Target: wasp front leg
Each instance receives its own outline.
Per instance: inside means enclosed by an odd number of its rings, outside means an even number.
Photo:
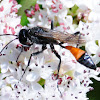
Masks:
[[[55,49],[53,44],[51,42],[50,46],[52,51],[56,56],[59,60],[58,69],[57,75],[57,79],[58,79],[60,67],[61,65],[61,57],[57,52]],[[57,86],[58,90],[60,93],[60,94],[62,98],[62,94],[59,88],[58,83],[57,81]]]
[[[35,56],[41,53],[46,49],[47,49],[46,45],[44,44],[43,43],[42,50],[41,51],[37,51],[37,52],[31,54],[29,58],[28,63],[20,79],[20,82],[23,77],[27,69],[30,64],[30,63],[32,56]]]
[[[24,48],[22,45],[21,50],[16,60],[17,63],[20,56],[23,51],[23,47]]]

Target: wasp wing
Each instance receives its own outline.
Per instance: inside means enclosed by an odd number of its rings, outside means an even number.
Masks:
[[[49,29],[38,26],[39,27],[35,27],[31,29],[31,34],[32,32],[31,37],[33,34],[34,33],[34,36],[37,37],[50,38],[54,39],[53,38],[53,36],[51,30]],[[34,30],[35,30],[36,31],[34,31]]]
[[[41,27],[39,27],[45,31],[42,33],[38,33],[38,36],[46,38],[51,39],[57,40],[63,43],[75,44],[78,43],[82,44],[85,43],[85,40],[80,37],[79,39],[79,34],[73,33],[75,34],[71,34],[67,33],[68,34],[58,31],[52,30],[45,28]]]
[[[80,37],[79,38],[79,34],[74,34],[76,33],[72,34],[66,33],[68,34],[60,32],[53,32],[53,38],[54,38],[60,41],[60,42],[72,44],[77,44],[78,43],[82,44],[86,42],[85,40]]]

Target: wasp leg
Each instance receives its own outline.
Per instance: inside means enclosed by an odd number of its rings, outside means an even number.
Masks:
[[[17,63],[20,56],[23,51],[23,47],[24,48],[22,45],[21,50],[16,60]]]
[[[55,49],[53,44],[50,44],[51,49],[54,54],[55,54],[57,58],[59,58],[58,70],[57,75],[57,80],[58,78],[59,73],[61,62],[61,56],[59,55]]]
[[[59,45],[63,48],[65,48],[65,46],[61,45],[64,43],[62,42],[57,45]]]
[[[46,45],[44,44],[43,43],[42,50],[31,54],[30,57],[28,61],[28,63],[20,79],[20,82],[23,77],[29,65],[30,65],[31,57],[37,55],[41,53],[46,49],[47,49]]]
[[[79,34],[78,40],[76,46],[76,48],[78,48],[80,40],[81,35],[80,32],[73,33],[76,34],[74,35]]]
[[[58,57],[60,61],[59,62],[58,69],[57,78],[58,80],[59,73],[61,62],[61,57],[57,52],[55,49],[53,44],[50,44],[51,49],[52,51],[56,56],[57,57]],[[59,89],[58,83],[57,81],[57,87],[59,92],[60,92],[62,98],[62,94],[60,90]]]
[[[51,30],[55,29],[54,28],[54,24],[52,19],[51,24]]]

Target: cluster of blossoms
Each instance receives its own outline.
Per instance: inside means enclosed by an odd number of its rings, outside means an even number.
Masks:
[[[55,45],[56,52],[57,51],[61,57],[61,66],[59,76],[59,77],[56,81],[56,76],[59,60],[51,51],[50,47],[47,44],[47,49],[42,53],[36,56],[32,57],[30,65],[27,69],[21,81],[19,81],[27,65],[31,53],[42,50],[41,49],[41,45],[33,44],[33,45],[29,50],[25,49],[20,56],[17,63],[16,64],[16,60],[21,50],[21,45],[18,40],[15,40],[6,47],[0,55],[0,90],[0,100],[57,100],[86,100],[88,99],[86,93],[94,89],[89,85],[93,83],[89,78],[93,78],[99,81],[100,81],[100,79],[98,76],[100,73],[100,68],[98,67],[97,66],[96,70],[90,69],[84,66],[77,62],[75,58],[71,53],[69,50],[59,47],[61,46]],[[100,62],[100,34],[99,36],[100,30],[99,28],[100,24],[100,0],[96,0],[96,2],[93,0],[82,0],[84,1],[78,0],[37,0],[37,4],[33,7],[30,8],[30,10],[25,10],[25,12],[27,16],[29,21],[28,28],[31,28],[35,26],[40,26],[45,27],[50,29],[51,25],[51,20],[55,21],[54,22],[54,30],[60,31],[64,33],[65,34],[69,33],[72,34],[80,30],[81,36],[86,42],[87,43],[81,45],[85,46],[86,50],[93,60],[96,65]],[[0,34],[10,34],[17,35],[22,27],[20,23],[21,18],[16,14],[21,6],[14,0],[3,0],[0,4]],[[16,38],[13,36],[0,36],[0,51],[7,43]],[[73,13],[69,13],[77,4],[76,16],[72,16],[75,14]],[[78,24],[73,21],[77,20]],[[66,45],[70,45],[71,44],[66,43]],[[39,5],[43,5],[41,7],[41,9]],[[75,46],[76,44],[71,45]]]

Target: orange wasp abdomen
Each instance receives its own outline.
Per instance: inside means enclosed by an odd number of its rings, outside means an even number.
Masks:
[[[70,46],[66,46],[66,50],[67,49],[73,54],[77,61],[85,52],[85,51],[78,48],[77,48]]]
[[[87,67],[92,69],[96,69],[96,66],[89,55],[83,50],[81,50],[81,49],[70,46],[66,46],[65,48],[69,50],[73,55],[79,63]]]

